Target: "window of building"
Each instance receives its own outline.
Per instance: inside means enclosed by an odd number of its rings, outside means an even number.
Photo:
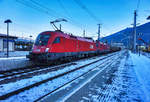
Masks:
[[[7,41],[5,40],[3,40],[3,48],[7,48]]]

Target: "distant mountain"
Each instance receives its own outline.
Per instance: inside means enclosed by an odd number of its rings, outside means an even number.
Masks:
[[[133,41],[133,40],[132,36],[134,32],[133,30],[135,29],[131,28],[128,28],[124,29],[120,31],[109,36],[107,36],[101,39],[102,42],[106,42],[107,41],[110,45],[111,41],[113,43],[119,42],[120,44],[120,42],[124,43],[125,47],[126,46],[132,43]],[[141,38],[146,42],[150,44],[150,22],[144,24],[143,25],[137,26],[137,39],[140,37]],[[143,44],[141,41],[137,40],[138,45],[139,44]]]

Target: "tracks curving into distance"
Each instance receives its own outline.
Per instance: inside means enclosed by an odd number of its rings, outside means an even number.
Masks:
[[[34,87],[36,87],[42,84],[47,82],[61,77],[70,73],[72,73],[83,68],[86,68],[88,66],[98,62],[105,59],[110,58],[109,60],[105,62],[105,66],[106,65],[108,64],[108,65],[112,64],[113,63],[112,59],[113,61],[113,56],[117,55],[116,54],[116,53],[109,55],[105,57],[89,63],[87,64],[76,68],[62,73],[52,77],[50,77],[41,81],[35,83],[24,87],[10,92],[0,96],[0,100],[4,100],[10,97],[20,93],[24,91],[29,90]],[[50,94],[56,91],[62,87],[81,77],[86,74],[95,69],[97,67],[93,68],[92,68],[88,71],[84,73],[79,76],[78,76],[70,81],[69,81],[66,83],[57,88],[45,95],[44,95],[36,100],[37,101],[46,96],[49,94]],[[101,65],[101,67],[104,63],[101,63],[99,66]],[[109,62],[110,59],[112,62],[112,63]]]

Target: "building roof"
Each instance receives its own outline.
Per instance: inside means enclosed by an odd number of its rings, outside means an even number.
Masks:
[[[1,34],[0,32],[0,37],[3,38],[7,38],[7,34]],[[17,39],[18,37],[13,36],[9,35],[8,37],[10,38]]]
[[[27,44],[34,43],[34,40],[23,38],[19,38],[15,40],[16,45],[17,44],[21,44],[19,43],[23,44]]]

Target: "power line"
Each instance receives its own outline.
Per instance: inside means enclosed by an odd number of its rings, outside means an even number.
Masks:
[[[26,2],[22,0],[16,0],[16,2],[17,2],[31,8],[39,12],[44,13],[48,15],[49,15],[49,12],[46,11],[34,5],[34,6],[29,3]]]
[[[82,28],[79,27],[79,24],[81,27],[81,24],[80,24],[75,21],[70,19],[71,18],[73,17],[67,17],[65,15],[65,17],[61,15],[63,14],[58,13],[51,9],[33,0],[29,0],[32,2],[28,2],[23,0],[16,0],[17,2],[22,4],[33,9],[46,14],[49,16],[51,16],[55,18],[58,18],[58,16],[61,16],[61,18],[64,18],[69,19],[69,23],[81,29],[82,32]],[[74,22],[74,24],[70,23],[73,22]],[[50,13],[48,12],[51,11]]]
[[[76,3],[77,4],[86,12],[87,12],[90,17],[94,19],[92,20],[94,20],[99,23],[100,22],[101,22],[98,17],[94,15],[94,13],[89,10],[81,1],[82,0],[74,0]]]
[[[64,10],[65,14],[69,15],[68,16],[68,20],[69,18],[71,22],[72,21],[77,27],[82,26],[82,24],[74,20],[73,19],[73,18],[66,8],[63,4],[64,3],[60,0],[57,0],[61,8]],[[80,29],[82,29],[81,27]]]
[[[54,11],[55,10],[50,9],[45,6],[44,6],[41,4],[33,0],[29,0],[33,3],[31,3],[21,0],[16,0],[17,2],[31,8],[42,13],[44,13],[48,15],[49,16],[53,17],[54,18],[59,18],[57,17],[61,15],[61,14]],[[48,12],[50,11],[53,13]],[[34,5],[33,6],[33,4],[34,4]],[[42,8],[42,9],[41,10],[41,8]],[[54,16],[54,14],[55,14],[55,15]]]
[[[62,15],[58,13],[51,9],[46,7],[47,6],[44,6],[41,4],[33,0],[30,0],[30,1],[39,7],[40,7],[46,10],[47,13],[48,11],[48,14],[50,10],[52,13],[49,13],[52,15],[56,17],[60,16]],[[57,15],[54,15],[55,14]]]
[[[47,6],[44,6],[41,4],[33,0],[30,1],[32,2],[40,7],[42,7],[48,11],[54,12],[51,14],[56,14],[56,16],[54,17],[58,18],[58,16],[61,16],[62,19],[62,17],[69,20],[70,21],[75,22],[73,23],[77,24],[77,27],[80,27],[78,26],[82,24],[79,24],[73,20],[71,20],[72,17],[71,16],[67,17],[62,15],[63,14],[58,13],[51,9],[46,7]],[[65,10],[67,13],[67,11],[63,5],[61,2],[61,7],[62,5]],[[69,23],[70,23],[70,22],[69,21]],[[71,22],[71,24],[72,24],[72,23]]]
[[[52,16],[53,14],[53,17],[58,18],[60,15],[60,18],[71,19],[67,17],[62,15],[63,14],[58,13],[51,9],[33,0],[31,0],[32,3],[41,8],[45,8],[44,9],[45,12],[43,13],[47,13],[47,14]],[[49,11],[51,11],[51,14],[49,14]],[[80,25],[76,26],[79,27],[79,26]],[[54,16],[54,14],[55,14],[55,15]],[[70,19],[70,21],[71,21],[71,20]]]
[[[70,14],[63,4],[61,0],[57,0],[60,6],[69,17],[72,18]]]
[[[89,14],[89,17],[90,15],[92,19],[93,18],[96,22],[100,22],[99,18],[98,18],[94,15],[95,14],[91,12],[80,0],[74,0],[81,8]]]
[[[19,3],[25,5],[25,6],[33,9],[37,11],[45,14],[52,17],[54,18],[52,19],[56,18],[61,17],[61,14],[58,13],[53,10],[46,7],[42,5],[37,2],[33,1],[35,0],[30,0],[30,2],[23,0],[15,0]]]
[[[140,0],[138,0],[137,5],[136,11],[137,10],[138,12],[140,5]]]

